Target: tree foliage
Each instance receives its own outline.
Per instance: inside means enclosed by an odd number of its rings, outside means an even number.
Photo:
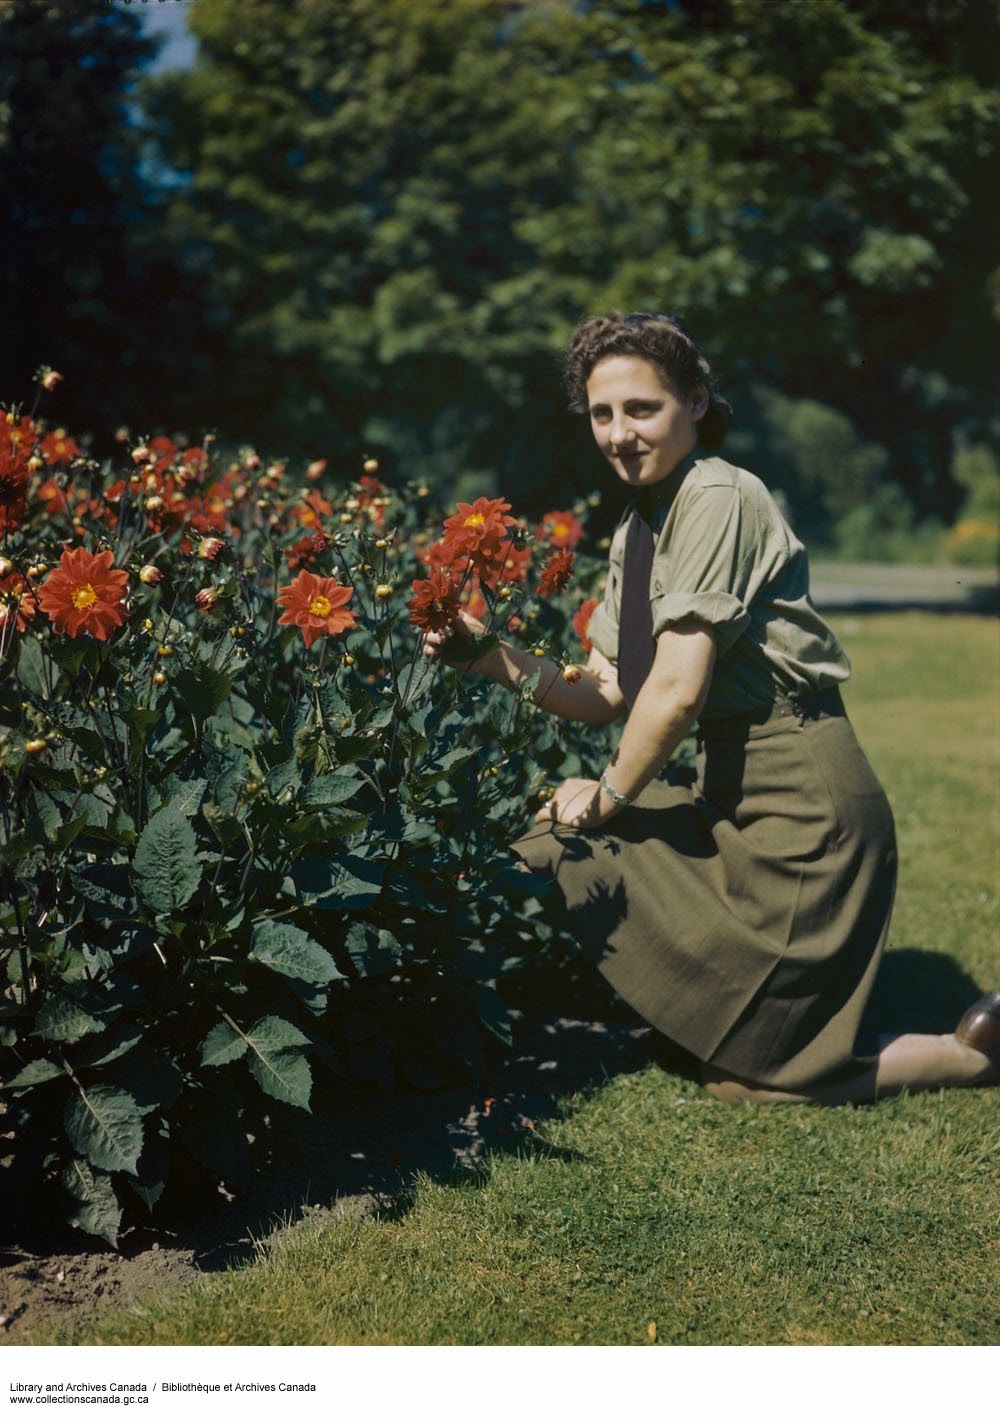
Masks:
[[[164,239],[159,193],[143,168],[143,135],[135,100],[135,84],[156,50],[129,11],[92,0],[5,0],[0,9],[0,191],[4,207],[4,230],[0,253],[0,297],[5,338],[0,344],[0,385],[5,399],[26,395],[34,370],[44,362],[72,374],[58,408],[63,420],[78,429],[111,431],[127,411],[139,419],[157,406],[157,390],[175,384],[181,359],[179,310],[186,307],[178,289],[177,270]]]
[[[585,431],[563,414],[557,358],[576,319],[609,306],[670,308],[686,316],[724,378],[743,391],[751,381],[839,410],[875,446],[918,510],[951,517],[962,492],[951,476],[954,430],[982,441],[996,410],[989,355],[995,339],[997,275],[990,213],[1000,100],[986,57],[997,17],[993,0],[812,0],[670,0],[545,0],[286,0],[191,0],[191,25],[201,46],[195,71],[158,76],[144,92],[160,158],[144,172],[165,179],[164,209],[133,210],[148,253],[170,252],[151,289],[169,317],[156,323],[159,409],[179,420],[218,423],[286,453],[353,451],[362,443],[397,460],[405,472],[464,494],[487,479],[520,498],[554,499],[579,486],[581,468],[594,467]],[[15,109],[49,122],[26,68]],[[753,445],[767,477],[768,429],[758,422]],[[101,275],[90,279],[96,305],[115,303]],[[121,50],[112,68],[120,84],[129,69]],[[108,24],[99,45],[125,42]],[[144,345],[126,332],[128,359]],[[52,220],[47,239],[66,258]],[[90,0],[66,0],[81,15]]]

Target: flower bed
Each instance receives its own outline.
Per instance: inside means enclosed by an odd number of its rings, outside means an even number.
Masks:
[[[484,1027],[504,1039],[509,1029],[496,981],[504,960],[552,945],[539,883],[508,850],[553,778],[592,770],[608,753],[601,734],[582,741],[533,706],[534,677],[515,694],[431,663],[422,653],[422,633],[445,626],[463,604],[494,628],[562,661],[581,652],[598,564],[576,553],[586,507],[549,513],[532,534],[501,498],[462,504],[441,523],[422,487],[385,488],[371,459],[349,488],[337,490],[320,460],[299,474],[246,448],[230,459],[162,437],[122,448],[121,469],[89,459],[70,437],[18,412],[0,413],[0,1066],[6,1104],[1,1183],[14,1190],[60,1179],[70,1220],[114,1244],[123,1227],[193,1178],[236,1186],[254,1165],[252,1143],[276,1108],[308,1109],[312,1092],[361,1077],[388,1085],[426,1066],[418,1038],[392,1035],[401,1000],[449,1007],[458,1052]]]

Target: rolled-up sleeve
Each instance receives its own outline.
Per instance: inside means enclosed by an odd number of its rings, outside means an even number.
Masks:
[[[736,488],[715,484],[696,491],[686,503],[682,516],[671,520],[669,540],[660,540],[654,554],[651,581],[651,605],[654,637],[681,621],[694,620],[711,628],[714,633],[719,657],[723,657],[749,626],[750,615],[746,601],[753,543],[752,532],[744,526],[745,508]]]

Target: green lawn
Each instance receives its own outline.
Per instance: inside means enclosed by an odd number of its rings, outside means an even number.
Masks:
[[[146,1345],[515,1344],[995,1344],[1000,1341],[996,1226],[1000,1213],[1000,1093],[951,1091],[897,1099],[867,1108],[732,1106],[711,1100],[682,1078],[653,1066],[566,1101],[561,1117],[541,1124],[531,1152],[495,1157],[479,1177],[448,1182],[421,1179],[393,1216],[289,1230],[252,1265],[205,1283],[170,1303],[106,1315],[74,1343]],[[835,619],[855,662],[848,707],[897,813],[903,863],[891,948],[871,1016],[876,1027],[925,1023],[947,1028],[970,997],[1000,980],[997,934],[997,642],[989,618],[883,615]]]

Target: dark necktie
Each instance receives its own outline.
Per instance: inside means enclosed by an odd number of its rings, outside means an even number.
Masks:
[[[653,665],[656,644],[652,634],[652,615],[650,601],[650,581],[652,568],[654,541],[649,519],[650,503],[644,495],[640,495],[627,529],[623,568],[623,580],[619,624],[618,680],[623,696],[631,708]]]

